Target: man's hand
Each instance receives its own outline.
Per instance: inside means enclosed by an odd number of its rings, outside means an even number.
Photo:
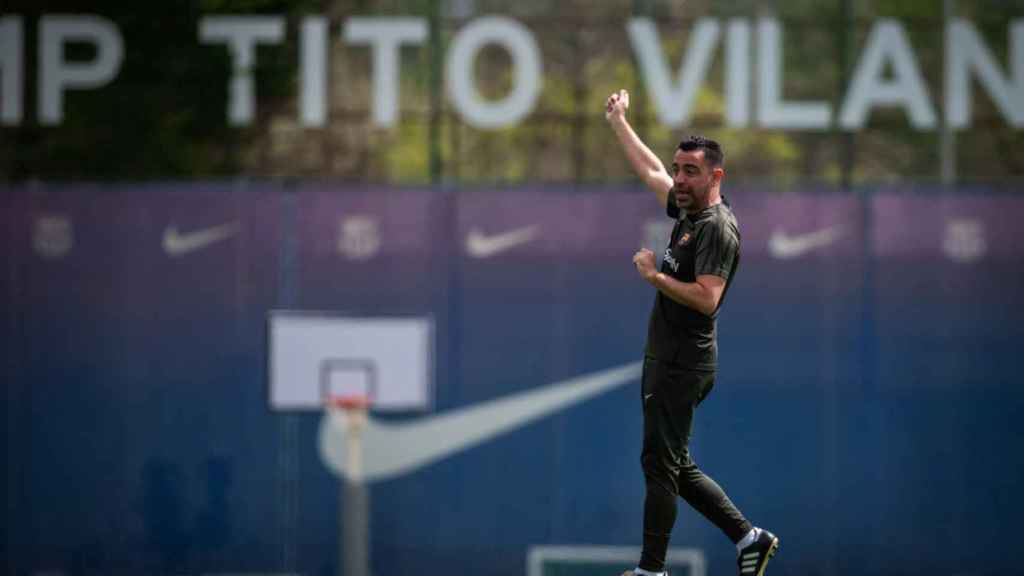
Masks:
[[[654,253],[646,248],[642,248],[634,254],[632,261],[641,277],[646,281],[650,282],[653,277],[657,274],[656,261]]]
[[[606,120],[611,121],[616,118],[623,118],[629,106],[629,93],[624,89],[617,92],[610,95],[606,102],[606,110],[605,112]]]

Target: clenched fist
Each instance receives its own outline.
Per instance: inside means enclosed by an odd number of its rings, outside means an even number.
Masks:
[[[653,276],[657,274],[656,259],[654,253],[646,248],[643,248],[635,253],[632,260],[639,274],[644,280],[649,281]]]
[[[606,102],[606,110],[605,112],[606,120],[611,120],[618,117],[624,117],[629,105],[629,93],[624,89],[610,95]]]

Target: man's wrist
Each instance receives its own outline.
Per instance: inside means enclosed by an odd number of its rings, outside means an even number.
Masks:
[[[650,283],[656,287],[659,287],[659,284],[663,279],[664,274],[656,270],[653,270],[652,273],[648,274],[646,280]]]
[[[609,117],[608,121],[614,128],[618,128],[626,125],[627,123],[625,113],[621,114],[614,114]]]

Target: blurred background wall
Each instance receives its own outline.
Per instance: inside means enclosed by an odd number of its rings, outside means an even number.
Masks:
[[[630,121],[653,150],[667,160],[681,136],[698,132],[721,140],[727,153],[725,188],[743,232],[742,266],[719,320],[721,367],[714,391],[697,413],[694,456],[753,520],[783,537],[772,574],[1020,574],[1011,536],[1024,507],[1021,369],[1023,228],[1024,4],[1017,1],[654,2],[310,1],[199,0],[181,3],[12,2],[0,10],[0,338],[4,381],[7,508],[3,557],[7,574],[528,574],[530,550],[555,546],[576,550],[576,559],[540,563],[537,574],[617,574],[636,561],[599,560],[587,546],[637,548],[641,538],[640,405],[636,375],[653,294],[629,263],[638,246],[661,251],[672,223],[632,174],[603,118],[604,99],[620,87],[631,91]],[[627,374],[595,394],[418,467],[367,480],[355,492],[333,458],[347,431],[321,410],[322,381],[273,377],[273,311],[324,319],[426,318],[431,327],[422,403],[370,409],[375,423],[400,427],[608,374]],[[733,571],[732,545],[684,504],[671,544],[697,552],[703,564],[680,563],[674,575]],[[382,392],[409,384],[386,376],[387,367],[411,365],[403,348],[376,350]],[[403,450],[367,437],[367,469]],[[312,405],[282,405],[277,386],[314,395]]]

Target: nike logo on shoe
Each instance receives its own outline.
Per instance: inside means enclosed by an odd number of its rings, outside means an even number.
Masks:
[[[240,224],[237,220],[230,222],[185,233],[179,232],[176,226],[168,226],[164,231],[162,241],[163,250],[170,257],[180,257],[202,249],[233,236],[240,230]]]
[[[539,225],[534,224],[491,235],[485,235],[479,228],[473,227],[467,235],[465,245],[467,253],[473,258],[488,258],[534,240],[540,230]]]

